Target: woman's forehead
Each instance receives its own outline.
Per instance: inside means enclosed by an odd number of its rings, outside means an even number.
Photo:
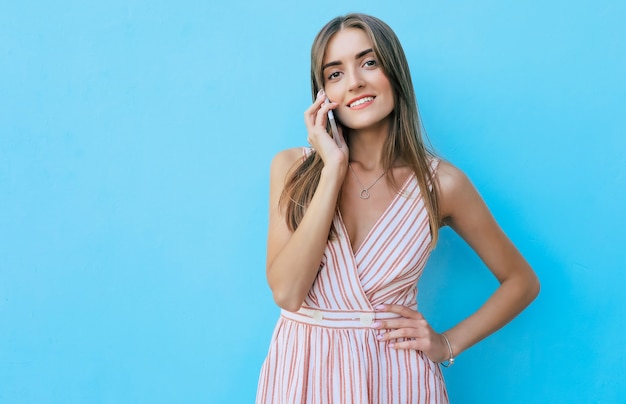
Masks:
[[[367,49],[371,49],[373,46],[372,42],[367,34],[362,29],[356,28],[347,28],[339,31],[332,36],[329,41],[326,48],[323,60],[323,65],[332,61],[343,61],[344,59],[353,60],[358,54]]]

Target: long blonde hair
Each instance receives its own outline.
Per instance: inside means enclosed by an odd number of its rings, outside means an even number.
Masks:
[[[311,51],[311,81],[312,99],[315,100],[317,92],[323,87],[322,63],[327,45],[333,35],[342,29],[351,28],[361,29],[367,34],[373,45],[373,49],[385,74],[393,87],[395,107],[391,114],[391,128],[383,146],[382,157],[383,166],[391,183],[395,183],[391,169],[396,161],[401,161],[411,167],[420,187],[428,214],[431,233],[431,248],[435,245],[438,237],[439,221],[439,211],[438,188],[431,167],[431,158],[435,157],[435,153],[424,145],[423,127],[420,119],[414,90],[407,61],[401,45],[396,35],[388,25],[376,17],[355,13],[335,18],[325,25],[315,38]],[[288,227],[293,231],[297,228],[304,215],[306,207],[311,200],[320,179],[323,162],[319,155],[313,151],[294,171],[287,181],[281,197],[281,204],[286,203],[286,219]],[[349,138],[351,129],[342,126],[344,137]],[[332,227],[328,237],[334,237],[336,230]]]

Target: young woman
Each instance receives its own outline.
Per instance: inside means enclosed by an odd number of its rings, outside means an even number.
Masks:
[[[312,47],[311,78],[314,102],[304,115],[310,148],[285,150],[276,155],[271,165],[269,229],[267,251],[267,278],[275,300],[282,309],[260,377],[257,403],[446,403],[448,399],[439,363],[449,366],[460,353],[506,324],[536,297],[540,286],[532,269],[496,223],[477,191],[458,168],[433,156],[424,146],[413,87],[405,55],[394,32],[380,19],[360,14],[352,14],[331,20],[316,37]],[[433,330],[416,306],[416,283],[437,240],[439,226],[450,226],[473,248],[501,284],[479,310],[443,334]],[[332,110],[340,129],[336,139],[328,129],[328,112]]]

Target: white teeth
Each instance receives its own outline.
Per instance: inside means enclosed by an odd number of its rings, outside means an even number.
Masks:
[[[373,101],[374,98],[372,97],[366,97],[362,98],[349,105],[349,107],[355,107],[363,104],[367,102]]]

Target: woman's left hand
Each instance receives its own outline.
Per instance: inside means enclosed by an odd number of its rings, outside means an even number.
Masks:
[[[405,306],[385,304],[376,307],[376,311],[396,313],[402,317],[382,320],[376,320],[370,327],[383,331],[378,336],[379,341],[389,341],[391,348],[398,349],[415,349],[423,352],[433,361],[437,363],[447,361],[451,355],[442,335],[434,331],[422,314]],[[397,341],[401,338],[405,340]]]

